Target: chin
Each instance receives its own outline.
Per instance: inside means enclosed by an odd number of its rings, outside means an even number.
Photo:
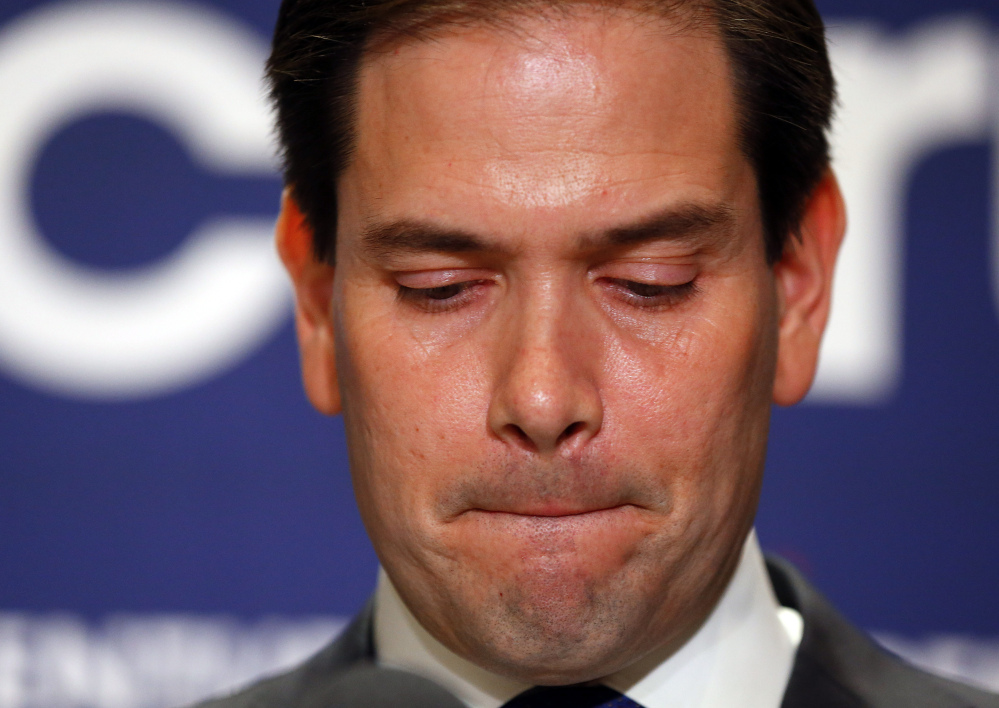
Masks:
[[[466,596],[453,604],[464,621],[457,623],[455,650],[476,663],[494,672],[522,682],[543,685],[559,685],[583,682],[602,677],[630,663],[643,648],[636,645],[648,636],[649,614],[629,590],[631,586],[622,570],[604,575],[584,571],[562,560],[536,559],[498,585],[495,576],[479,580],[477,586],[493,588],[488,596]]]
[[[431,561],[407,568],[410,582],[396,584],[423,626],[454,652],[493,672],[526,683],[549,685],[576,683],[595,679],[620,669],[648,650],[650,624],[661,612],[668,583],[658,545],[650,542],[651,526],[645,516],[628,509],[607,514],[607,521],[599,514],[544,519],[505,514],[467,514],[450,526]]]
[[[492,635],[479,635],[467,649],[466,655],[477,663],[494,672],[525,683],[539,685],[562,685],[579,683],[601,678],[629,664],[636,658],[634,642],[628,641],[630,633],[620,622],[610,618],[604,621],[587,621],[582,617],[572,617],[563,612],[560,623],[538,623],[518,621],[507,623]]]

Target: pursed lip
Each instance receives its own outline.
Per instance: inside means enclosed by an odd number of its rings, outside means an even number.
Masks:
[[[579,517],[589,515],[595,515],[623,510],[634,507],[634,505],[626,503],[607,506],[585,506],[574,504],[543,502],[516,506],[512,508],[475,508],[468,511],[490,514],[553,519],[569,517]]]

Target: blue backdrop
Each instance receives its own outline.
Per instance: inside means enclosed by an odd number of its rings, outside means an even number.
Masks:
[[[313,412],[302,394],[286,295],[273,295],[280,316],[225,355],[173,375],[134,374],[125,385],[114,378],[127,364],[91,368],[111,383],[90,385],[45,374],[83,349],[54,335],[63,325],[33,321],[52,362],[32,350],[17,364],[15,335],[0,322],[0,610],[34,613],[67,611],[96,621],[112,613],[222,613],[250,619],[266,615],[349,615],[361,606],[373,586],[377,563],[353,505],[340,419],[326,419]],[[863,626],[914,636],[937,631],[999,636],[999,262],[995,156],[999,138],[999,4],[994,0],[825,0],[819,4],[833,29],[877,28],[878,46],[896,46],[925,35],[927,52],[944,41],[926,29],[955,21],[985,48],[981,129],[922,142],[898,162],[899,206],[888,214],[901,235],[889,259],[898,273],[895,302],[888,310],[900,349],[877,394],[817,395],[803,406],[775,411],[765,487],[757,526],[764,546],[796,561],[845,613]],[[273,170],[206,158],[204,146],[180,134],[171,121],[105,97],[53,122],[24,159],[23,190],[0,197],[19,199],[46,254],[97,279],[143,274],[181,252],[200,225],[222,219],[274,219],[281,185]],[[276,13],[278,0],[216,0],[177,7],[265,42]],[[36,12],[67,5],[26,0],[1,0],[0,63],[16,61],[2,51],[14,29],[47,27]],[[34,306],[0,272],[1,309],[15,317]],[[15,148],[0,146],[0,160]],[[35,72],[20,75],[28,87]]]

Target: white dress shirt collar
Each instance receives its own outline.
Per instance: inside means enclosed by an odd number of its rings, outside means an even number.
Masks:
[[[779,607],[771,587],[755,532],[748,534],[737,569],[714,610],[693,637],[673,654],[655,653],[601,681],[647,708],[779,708],[803,628],[801,616],[793,610]],[[424,630],[406,607],[385,573],[380,571],[375,601],[374,638],[378,663],[420,674],[444,686],[471,708],[496,708],[530,686],[490,673],[451,652]]]

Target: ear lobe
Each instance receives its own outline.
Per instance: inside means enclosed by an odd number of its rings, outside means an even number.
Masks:
[[[291,190],[285,189],[276,228],[276,243],[278,252],[291,279],[295,295],[295,323],[300,352],[304,388],[313,406],[322,413],[333,416],[341,411],[341,403],[335,364],[335,352],[331,311],[333,287],[334,266],[318,261],[313,254],[313,232],[297,204]]]
[[[830,169],[825,175],[811,196],[801,223],[801,238],[788,243],[785,253],[773,267],[779,302],[778,358],[773,393],[774,402],[780,405],[792,405],[803,398],[812,384],[817,366],[820,346],[830,308],[834,267],[846,224],[845,207],[836,178]]]

